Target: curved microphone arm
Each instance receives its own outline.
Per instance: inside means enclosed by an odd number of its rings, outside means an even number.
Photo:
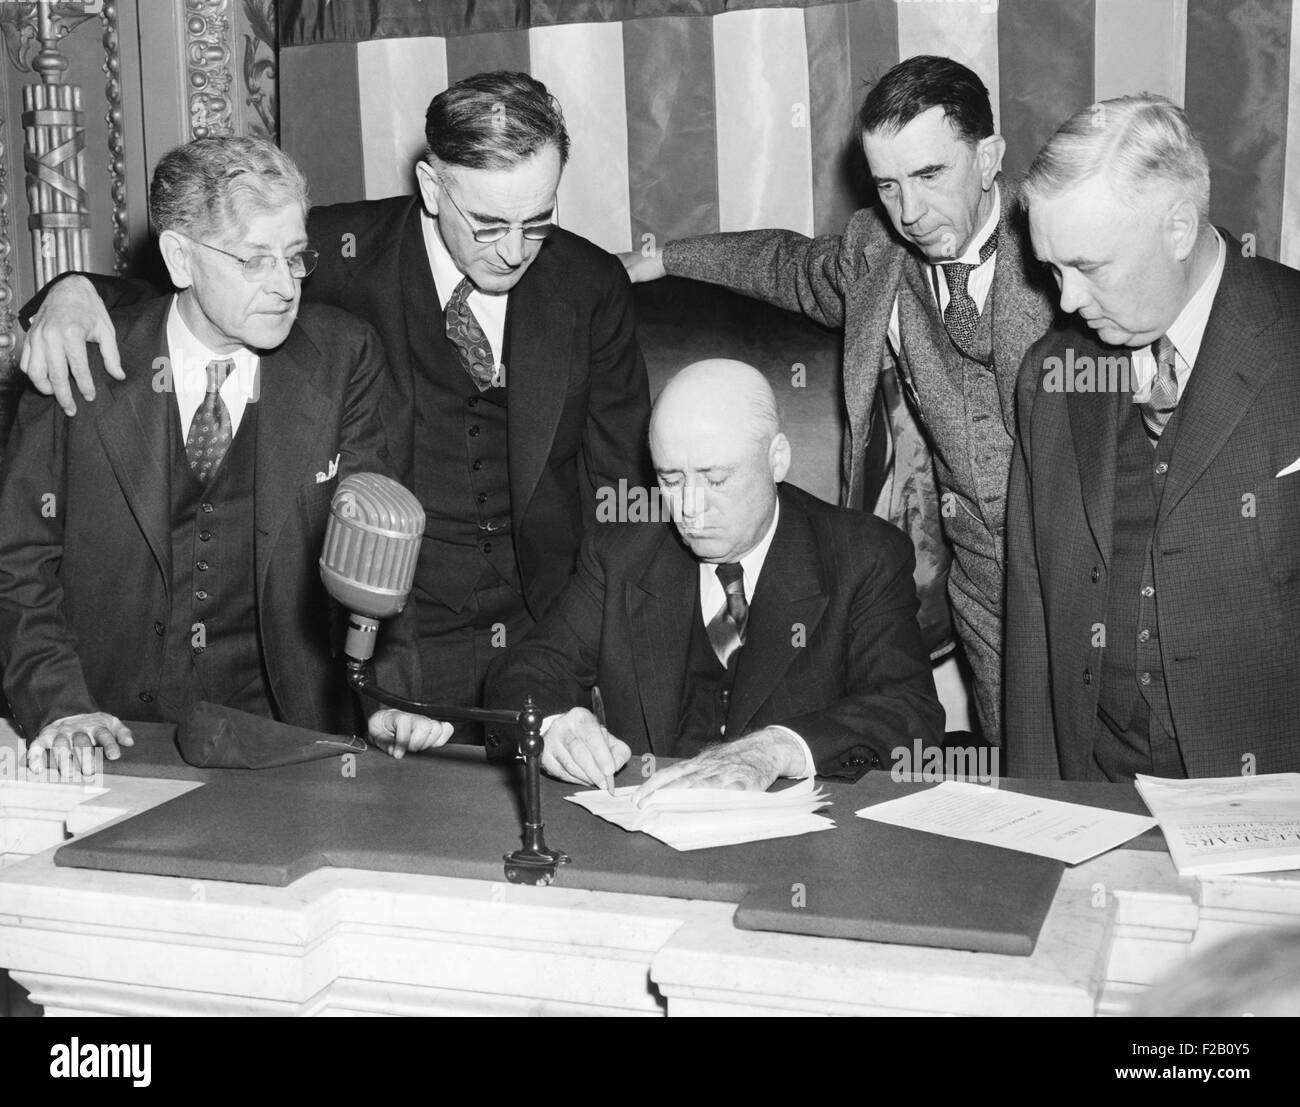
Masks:
[[[525,763],[525,816],[522,848],[504,855],[506,878],[514,883],[546,885],[553,881],[559,864],[569,863],[568,854],[547,848],[541,815],[540,758],[544,745],[541,734],[542,716],[530,697],[520,711],[454,707],[406,699],[382,689],[371,676],[367,662],[348,656],[346,663],[349,685],[358,694],[407,713],[445,721],[497,724],[520,727],[520,754]]]

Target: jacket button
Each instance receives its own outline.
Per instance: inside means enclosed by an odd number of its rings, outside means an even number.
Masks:
[[[155,634],[159,636],[163,635],[165,631],[165,624],[161,621],[154,621],[153,627]]]
[[[1093,583],[1099,582],[1101,574],[1100,573],[1099,567],[1094,566],[1091,572],[1091,579]]]
[[[205,560],[199,560],[196,564],[196,568],[200,571],[207,571],[210,567],[208,562]]]
[[[865,760],[861,758],[855,757],[850,759],[846,762],[847,766],[853,767],[865,764]]]
[[[479,493],[476,497],[476,502],[480,504],[485,504],[488,497],[486,493]]]
[[[206,502],[201,504],[201,510],[205,513],[212,513],[214,510],[214,505],[210,503]]]
[[[468,433],[470,437],[477,437],[480,433],[480,427],[477,425],[471,425],[468,429]]]
[[[482,552],[485,554],[491,554],[493,549],[492,542],[483,542],[481,546]]]
[[[1090,668],[1085,668],[1083,675],[1083,682],[1086,686],[1091,684],[1092,676]]]
[[[154,697],[149,691],[143,691],[138,694],[138,698],[141,702],[148,703],[153,702]]]
[[[500,746],[501,740],[497,731],[493,730],[488,730],[485,741],[487,746],[493,748]]]

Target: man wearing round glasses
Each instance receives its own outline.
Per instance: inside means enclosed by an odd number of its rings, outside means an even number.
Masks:
[[[316,568],[333,494],[341,478],[357,471],[392,472],[380,404],[384,362],[377,337],[367,324],[331,307],[300,304],[302,281],[317,262],[306,241],[306,183],[293,163],[270,142],[248,138],[207,138],[174,149],[160,160],[150,189],[150,215],[176,293],[112,313],[124,379],[110,379],[97,352],[89,365],[98,395],[77,418],[68,418],[54,401],[30,391],[21,402],[0,488],[0,662],[6,694],[29,742],[29,765],[42,771],[50,753],[60,774],[74,751],[85,773],[96,745],[112,760],[134,741],[123,719],[184,723],[200,701],[322,732],[352,731],[355,711],[339,661],[332,654],[331,606]],[[411,695],[418,681],[414,624],[408,615],[384,626],[377,659],[384,685]],[[431,745],[447,740],[450,726],[381,709],[370,720],[370,734],[380,745],[414,736]]]
[[[570,142],[559,105],[542,84],[524,73],[488,72],[459,81],[432,99],[426,115],[427,152],[416,167],[418,194],[313,208],[306,229],[320,263],[303,285],[304,298],[345,308],[375,326],[389,363],[383,408],[388,444],[402,481],[417,493],[428,519],[414,589],[425,700],[465,704],[479,703],[488,664],[549,609],[573,571],[582,534],[593,526],[599,489],[651,484],[644,447],[649,417],[649,383],[634,331],[629,280],[617,259],[557,225],[557,193]],[[86,340],[100,343],[110,375],[117,363],[112,331],[95,289],[112,303],[153,291],[96,276],[94,286],[74,276],[55,284],[31,324],[22,365],[39,389],[52,391],[69,414],[74,410],[72,379],[87,398],[95,391],[84,370]],[[285,258],[307,249],[304,242],[281,244]]]

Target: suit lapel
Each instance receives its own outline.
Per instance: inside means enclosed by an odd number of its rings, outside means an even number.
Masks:
[[[728,713],[727,734],[742,735],[760,708],[767,701],[795,659],[812,639],[829,600],[819,575],[819,551],[807,515],[791,496],[781,495],[781,515],[750,605],[745,645],[740,655]]]
[[[661,540],[655,544],[643,572],[630,574],[625,586],[626,613],[632,636],[632,661],[650,750],[670,748],[680,721],[683,675],[686,671],[692,619],[698,619],[698,564],[681,545],[671,524],[663,526]]]
[[[1222,231],[1228,249],[1223,277],[1214,301],[1198,356],[1179,406],[1177,436],[1171,457],[1170,474],[1161,502],[1156,525],[1162,522],[1205,472],[1247,412],[1262,387],[1277,370],[1280,363],[1256,338],[1277,318],[1280,308],[1274,291],[1257,277],[1249,261],[1242,258],[1235,242]]]
[[[257,533],[255,559],[257,589],[259,604],[273,550],[286,522],[295,512],[296,495],[308,474],[328,460],[315,445],[322,435],[333,431],[327,422],[329,400],[317,387],[314,365],[323,355],[296,325],[283,346],[260,359],[259,373],[254,520]]]
[[[169,593],[171,581],[171,461],[168,427],[175,401],[169,377],[159,375],[156,359],[167,357],[166,318],[174,297],[167,296],[150,305],[119,342],[120,354],[129,376],[124,383],[111,382],[92,409],[95,426],[115,476],[156,561]]]
[[[1120,415],[1131,401],[1131,395],[1086,391],[1068,391],[1066,402],[1086,516],[1095,541],[1104,559],[1109,561],[1113,546],[1114,495],[1118,450],[1118,431]],[[1115,354],[1111,348],[1101,346],[1092,338],[1076,330],[1069,332],[1075,339],[1075,362],[1084,357],[1096,358]]]
[[[517,533],[548,458],[570,383],[572,338],[575,321],[574,307],[555,294],[564,284],[564,274],[554,272],[546,245],[509,297],[503,355],[511,415],[508,421],[508,460],[512,519]]]

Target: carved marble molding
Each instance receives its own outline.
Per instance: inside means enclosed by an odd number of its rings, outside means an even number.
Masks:
[[[233,134],[232,65],[230,0],[185,0],[185,43],[186,75],[188,87],[190,138]]]

